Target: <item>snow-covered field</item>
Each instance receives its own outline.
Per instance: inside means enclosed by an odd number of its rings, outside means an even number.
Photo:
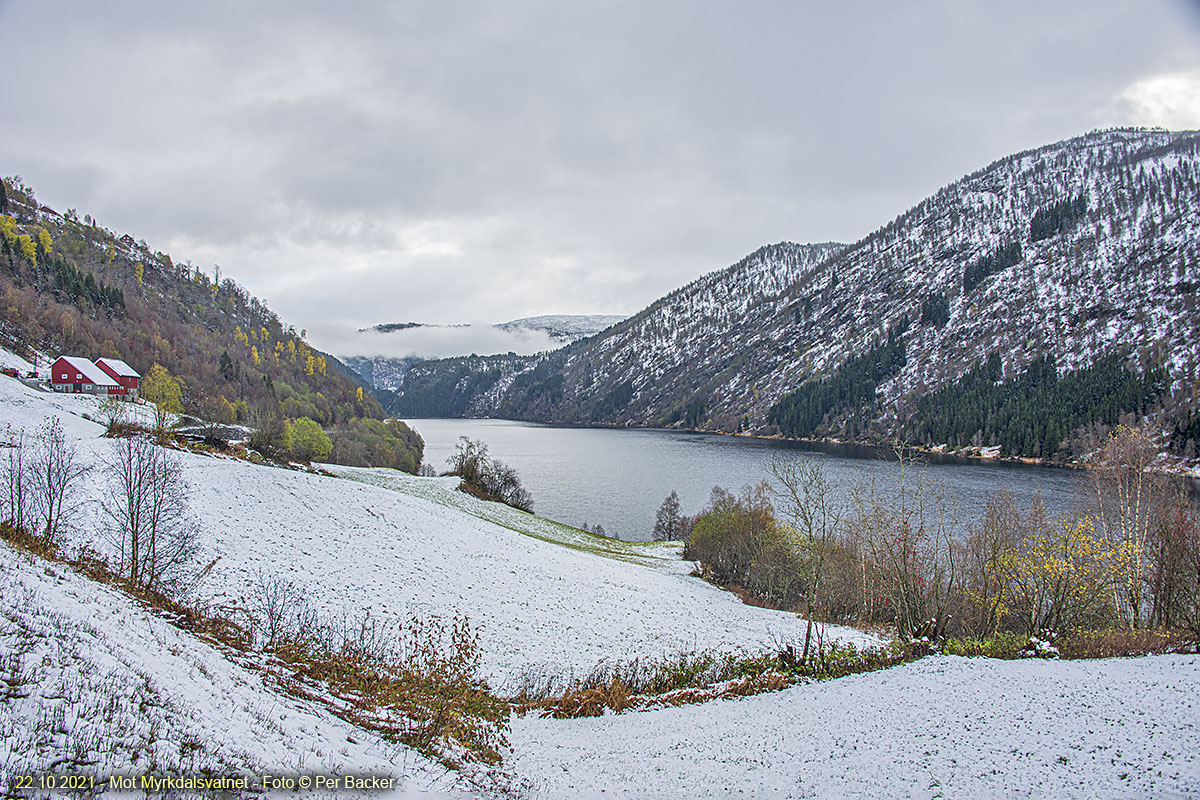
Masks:
[[[532,667],[587,671],[601,661],[716,647],[758,649],[803,635],[803,622],[791,614],[744,606],[734,596],[686,575],[688,567],[663,546],[614,543],[456,492],[454,479],[418,478],[386,470],[333,469],[356,480],[258,466],[233,460],[181,453],[191,491],[191,509],[203,527],[206,561],[221,557],[201,589],[223,601],[250,600],[259,575],[287,577],[304,590],[311,605],[326,618],[370,612],[375,619],[401,621],[410,613],[448,617],[464,613],[483,637],[485,671],[502,685]],[[49,411],[63,416],[67,434],[77,438],[82,455],[95,461],[106,446],[101,427],[75,415],[94,412],[94,398],[39,393],[8,378],[0,382],[0,424],[33,431]],[[98,473],[89,476],[76,541],[87,541],[103,552],[107,544],[101,531],[88,527],[86,509],[98,509],[104,486]],[[862,644],[872,638],[846,628],[835,632]]]
[[[676,798],[1035,797],[1109,798],[1182,797],[1200,790],[1200,656],[1163,656],[1092,661],[1018,661],[933,657],[887,670],[797,687],[777,693],[650,712],[574,720],[521,719],[514,722],[512,766],[550,797]]]
[[[889,670],[739,700],[581,720],[515,719],[505,766],[538,797],[1026,796],[1177,796],[1200,790],[1199,659],[1175,656],[1100,662],[1005,662],[936,658]],[[692,577],[673,547],[608,541],[456,492],[452,479],[415,478],[384,470],[329,468],[336,476],[309,474],[196,455],[181,455],[191,492],[191,510],[204,528],[205,560],[220,557],[199,592],[220,602],[250,598],[260,575],[286,577],[305,589],[309,602],[328,618],[343,613],[400,621],[407,615],[467,616],[482,635],[485,671],[501,690],[530,669],[582,673],[602,661],[717,647],[756,650],[803,635],[803,622],[790,615],[752,607]],[[155,618],[121,595],[3,548],[0,552],[0,661],[9,690],[0,700],[0,763],[10,770],[45,768],[55,759],[75,753],[98,770],[193,769],[302,771],[336,769],[408,775],[410,788],[455,789],[454,778],[436,765],[271,689],[260,673]],[[108,444],[102,437],[96,398],[41,393],[12,379],[0,378],[0,429],[32,431],[55,414],[88,463],[97,463]],[[103,492],[98,470],[79,488],[80,506],[70,543],[108,547],[94,520]],[[864,644],[872,637],[842,628],[831,633]]]

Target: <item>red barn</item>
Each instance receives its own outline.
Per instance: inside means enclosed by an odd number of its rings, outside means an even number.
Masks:
[[[113,358],[101,358],[96,360],[95,364],[111,378],[119,384],[119,389],[110,388],[109,395],[124,396],[130,399],[137,399],[139,395],[140,374],[122,360]]]
[[[105,372],[86,358],[69,356],[62,356],[51,366],[51,385],[55,392],[86,393],[99,395],[112,393],[113,390],[124,391],[122,386]]]

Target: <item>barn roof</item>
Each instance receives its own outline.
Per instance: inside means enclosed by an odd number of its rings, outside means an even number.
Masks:
[[[59,358],[70,365],[78,374],[82,374],[88,381],[98,386],[109,386],[116,387],[120,385],[95,364],[85,358],[65,355]],[[54,376],[50,379],[54,381]]]
[[[96,360],[97,365],[103,364],[107,366],[122,377],[135,377],[140,378],[140,374],[124,361],[119,359],[111,358],[101,358]]]

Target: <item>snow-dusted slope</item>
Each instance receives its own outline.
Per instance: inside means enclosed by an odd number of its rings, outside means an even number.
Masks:
[[[1052,355],[1062,370],[1088,365],[1099,355],[1121,346],[1142,364],[1164,363],[1177,388],[1190,392],[1200,368],[1200,133],[1115,129],[1097,132],[1004,158],[947,186],[851,247],[777,244],[680,289],[595,338],[543,358],[536,382],[510,381],[511,390],[482,392],[469,413],[556,422],[607,422],[651,426],[684,423],[691,405],[691,426],[715,430],[765,429],[772,404],[810,378],[824,376],[886,338],[888,329],[906,317],[914,323],[904,336],[908,361],[903,371],[879,388],[881,414],[894,416],[920,395],[954,381],[991,353],[1001,354],[1006,375],[1021,371],[1038,355]],[[1031,235],[1034,215],[1082,196],[1087,212],[1046,239]],[[966,267],[1010,243],[1021,246],[1020,260],[968,288],[962,281]],[[921,323],[923,303],[937,294],[945,297],[950,314],[947,324]]]
[[[645,713],[572,720],[522,718],[513,723],[514,769],[551,797],[674,798],[916,798],[1111,798],[1184,797],[1200,791],[1200,656],[1162,656],[1094,661],[1012,661],[935,657],[880,672],[868,673],[764,695]]]
[[[358,480],[262,467],[235,460],[180,454],[191,491],[191,510],[202,525],[206,560],[220,556],[203,589],[225,601],[250,600],[259,574],[284,576],[305,589],[309,602],[328,618],[370,612],[376,619],[403,621],[408,614],[450,616],[464,613],[483,636],[485,669],[497,683],[506,683],[530,668],[585,672],[601,661],[712,647],[758,649],[803,634],[803,623],[791,614],[744,606],[735,596],[686,575],[686,566],[660,546],[608,545],[571,539],[574,530],[455,492],[453,479],[418,478],[391,471],[335,469]],[[77,415],[95,413],[95,398],[40,393],[8,378],[0,378],[0,424],[33,431],[47,413],[62,416],[84,459],[96,465],[107,446],[100,426]],[[102,498],[102,476],[95,470],[79,492],[83,501],[73,542],[88,542],[103,553],[112,546],[92,522]],[[843,635],[861,641],[869,637],[843,629]]]
[[[542,331],[550,336],[557,343],[566,344],[588,336],[594,335],[621,321],[625,317],[618,315],[543,315],[518,319],[503,323],[499,323],[495,327],[506,330],[520,329]]]
[[[343,479],[261,468],[239,462],[194,458],[188,460],[188,478],[194,487],[193,506],[203,520],[212,552],[223,554],[212,583],[231,598],[249,594],[248,580],[259,570],[282,575],[305,587],[311,602],[327,615],[368,610],[377,618],[402,620],[407,613],[446,616],[464,613],[483,635],[485,670],[501,685],[532,668],[582,672],[603,660],[624,659],[699,647],[768,648],[775,637],[796,638],[804,631],[795,615],[744,606],[734,596],[681,573],[679,560],[663,561],[657,567],[598,555],[525,535],[520,529],[530,524],[514,517],[511,528],[462,512],[461,505],[478,505],[481,515],[493,512],[484,502],[455,497],[454,479],[396,478],[399,491]]]
[[[11,792],[19,775],[86,775],[101,779],[114,774],[251,776],[251,788],[265,775],[314,773],[394,776],[397,790],[452,789],[455,776],[407,748],[386,742],[337,718],[315,704],[299,701],[273,690],[260,672],[237,664],[223,652],[157,618],[119,592],[94,583],[58,565],[47,565],[0,543],[0,678],[5,688],[0,700],[0,787]],[[31,796],[50,796],[50,792],[34,791]]]

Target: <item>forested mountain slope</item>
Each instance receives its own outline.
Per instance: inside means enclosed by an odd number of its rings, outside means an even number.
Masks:
[[[600,335],[538,360],[536,367],[475,395],[466,412],[546,421],[685,426],[701,429],[876,439],[922,438],[936,444],[935,430],[960,441],[973,420],[931,426],[919,401],[999,359],[981,380],[1010,386],[1037,361],[1040,384],[1055,389],[1063,379],[1101,387],[1097,407],[1166,408],[1168,421],[1185,421],[1200,395],[1200,244],[1200,133],[1122,129],[1097,132],[1010,156],[950,184],[852,246],[782,244],[762,249],[731,268],[703,277]],[[964,436],[988,445],[987,403],[980,403],[980,423]],[[1075,374],[1107,359],[1118,365],[1100,377]],[[1033,449],[1056,450],[1060,443],[1048,441]]]
[[[180,263],[128,235],[119,235],[71,209],[62,214],[38,203],[33,190],[17,178],[7,178],[0,196],[0,343],[46,368],[58,354],[122,358],[146,377],[159,364],[179,388],[180,409],[216,422],[260,422],[268,418],[310,418],[328,428],[332,446],[329,457],[342,463],[389,466],[415,470],[421,459],[421,440],[404,426],[384,424],[382,407],[330,357],[308,346],[303,336],[233,280],[216,272],[211,277],[189,262]]]
[[[644,395],[645,402],[672,396],[680,410],[697,395],[705,366],[727,360],[747,342],[760,341],[752,323],[760,311],[775,304],[790,284],[845,246],[834,243],[799,245],[785,242],[764,247],[724,270],[706,275],[667,295],[636,315],[563,349],[534,357],[430,360],[409,371],[398,399],[389,405],[405,413],[414,396],[427,397],[438,387],[451,386],[455,402],[442,410],[445,416],[498,414],[549,421],[583,422],[628,420],[615,412],[628,409],[627,386],[634,378],[656,384],[656,396]],[[701,344],[708,344],[702,363],[694,361]]]

